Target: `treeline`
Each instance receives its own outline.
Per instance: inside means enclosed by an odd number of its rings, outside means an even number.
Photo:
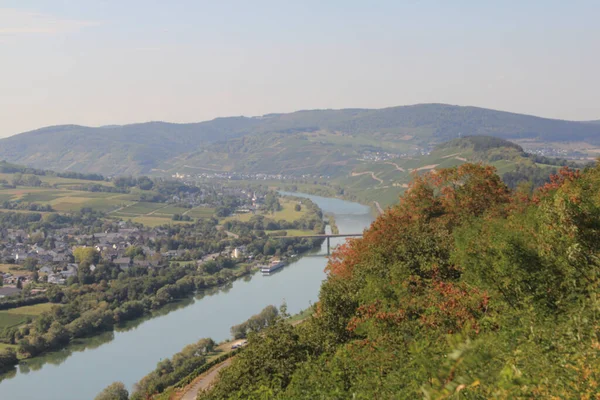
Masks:
[[[186,346],[183,350],[168,358],[159,362],[154,371],[144,377],[135,385],[135,389],[130,398],[133,400],[140,400],[150,398],[153,394],[161,393],[168,387],[176,383],[190,374],[199,367],[205,364],[207,355],[212,352],[215,346],[215,342],[209,338],[204,338],[193,344]]]
[[[18,362],[17,353],[11,348],[0,351],[0,373],[9,370],[15,366]]]
[[[457,147],[464,148],[473,147],[473,150],[477,152],[485,152],[497,148],[511,148],[516,150],[520,153],[525,153],[522,147],[514,143],[507,140],[491,136],[479,136],[464,136],[464,137],[451,140],[442,144],[437,147],[439,149]]]
[[[242,339],[247,337],[249,332],[254,332],[256,333],[274,324],[279,314],[278,310],[274,305],[269,305],[263,309],[260,313],[252,316],[246,321],[240,324],[232,326],[230,330],[233,339]]]
[[[44,205],[40,204],[27,202],[17,201],[4,201],[1,205],[1,209],[14,210],[22,210],[33,211],[46,212],[50,212],[54,211],[51,205],[49,204]]]
[[[502,179],[510,189],[516,189],[520,184],[525,183],[530,184],[532,189],[542,186],[550,181],[550,176],[557,173],[557,168],[541,168],[536,165],[529,165],[518,163],[515,171],[507,172],[502,175]]]
[[[6,328],[0,334],[0,341],[10,344],[18,344],[18,353],[25,357],[32,357],[47,351],[60,349],[74,339],[90,336],[103,331],[114,329],[115,324],[138,318],[168,303],[188,296],[196,291],[224,284],[248,272],[248,269],[234,270],[222,268],[226,266],[235,267],[235,263],[217,265],[210,272],[205,269],[198,270],[195,265],[175,265],[156,269],[133,267],[121,272],[118,267],[110,264],[101,264],[92,272],[82,272],[89,275],[93,283],[63,287],[53,286],[45,293],[51,303],[60,303],[61,307],[54,307],[48,312],[43,313],[32,322],[23,326]],[[78,280],[82,282],[86,278],[80,276]]]
[[[125,188],[100,184],[92,183],[85,183],[85,184],[69,186],[65,188],[69,190],[80,191],[99,192],[116,193],[129,193],[129,191]]]
[[[115,177],[112,181],[115,187],[123,189],[138,188],[141,190],[146,191],[154,190],[162,195],[167,196],[180,195],[184,193],[196,193],[201,190],[198,186],[188,185],[178,180],[157,178],[151,178],[147,176],[136,177],[128,176],[121,176],[119,177]]]
[[[0,161],[0,173],[17,173],[34,175],[41,176],[52,176],[71,179],[90,180],[99,181],[106,180],[102,175],[93,173],[64,172],[58,172],[33,168],[14,164],[7,163],[6,161]]]
[[[600,240],[600,166],[579,171],[564,169],[532,194],[508,189],[491,167],[467,164],[414,177],[414,183],[397,204],[380,216],[360,238],[339,247],[328,262],[328,277],[322,285],[315,314],[296,327],[279,322],[250,337],[246,346],[222,373],[212,390],[200,394],[198,399],[253,398],[300,399],[325,398],[412,398],[440,399],[453,398],[595,398],[600,380],[599,334]]]
[[[578,163],[574,161],[562,158],[553,157],[549,157],[531,153],[526,153],[526,157],[530,159],[536,163],[555,166],[562,167],[567,167],[575,169],[585,167],[593,166],[593,163],[589,163],[585,165]]]
[[[302,218],[293,221],[281,220],[277,221],[266,216],[262,215],[255,215],[251,217],[249,221],[245,222],[236,220],[225,221],[223,224],[226,230],[242,235],[249,234],[253,231],[264,231],[293,229],[306,230],[311,230],[317,233],[324,233],[325,224],[323,221],[323,214],[321,210],[315,203],[308,199],[302,198],[290,197],[298,202],[297,206],[303,207],[307,212]],[[275,207],[274,202],[270,207]],[[272,198],[277,199],[277,197]]]
[[[83,208],[78,212],[67,214],[61,214],[53,213],[45,215],[38,213],[21,213],[9,211],[7,212],[0,212],[0,229],[23,229],[29,231],[57,229],[69,227],[76,227],[83,233],[101,232],[106,227],[107,223],[102,219],[105,214],[89,209]]]
[[[142,190],[151,190],[154,188],[155,184],[153,180],[146,176],[144,176],[137,178],[129,176],[130,177],[117,177],[113,179],[114,186],[118,188],[125,189],[136,187]]]
[[[16,187],[17,186],[27,186],[38,187],[43,184],[41,180],[38,176],[34,175],[23,175],[20,173],[16,173],[12,178],[12,186]]]
[[[32,305],[38,304],[45,303],[49,302],[49,298],[47,294],[43,293],[43,294],[25,297],[10,297],[0,300],[0,310],[6,310],[14,308]]]
[[[248,234],[253,231],[276,231],[290,229],[309,230],[314,231],[317,233],[323,233],[325,224],[324,224],[322,219],[316,215],[312,217],[305,217],[295,221],[279,220],[279,221],[271,219],[262,215],[254,215],[247,221],[232,220],[226,221],[223,224],[226,230],[239,234]]]
[[[333,234],[339,234],[339,229],[336,223],[334,215],[328,215],[327,220],[328,218],[328,224],[330,227],[332,235]]]

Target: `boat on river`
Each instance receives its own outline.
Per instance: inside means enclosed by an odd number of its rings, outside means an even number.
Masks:
[[[267,275],[285,266],[285,262],[281,260],[273,260],[269,265],[265,265],[261,266],[261,271],[263,274],[267,274]]]

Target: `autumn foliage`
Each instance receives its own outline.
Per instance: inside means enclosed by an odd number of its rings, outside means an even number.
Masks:
[[[377,218],[361,239],[350,240],[334,252],[327,267],[329,275],[322,287],[315,316],[297,328],[297,343],[288,345],[302,354],[285,385],[275,378],[236,386],[235,392],[219,391],[233,398],[372,399],[419,398],[436,399],[597,398],[600,391],[600,295],[600,168],[561,171],[546,185],[533,193],[522,190],[510,191],[490,166],[465,164],[458,167],[414,175],[412,184],[396,205]],[[242,381],[242,369],[225,376],[226,380]]]

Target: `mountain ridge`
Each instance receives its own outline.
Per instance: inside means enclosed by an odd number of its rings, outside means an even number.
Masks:
[[[530,139],[546,143],[555,142],[577,141],[600,144],[600,124],[552,119],[470,106],[458,106],[436,103],[428,103],[377,109],[302,110],[290,113],[281,113],[252,117],[241,116],[223,117],[196,123],[175,123],[155,121],[124,125],[93,127],[71,124],[46,127],[0,139],[0,158],[34,167],[108,174],[137,174],[180,167],[177,160],[183,158],[189,161],[185,165],[202,168],[208,166],[206,157],[197,155],[211,151],[215,144],[234,144],[239,147],[240,140],[247,137],[251,141],[262,140],[266,144],[288,141],[292,138],[331,145],[336,149],[349,149],[360,152],[362,148],[379,149],[383,151],[411,152],[465,135],[494,136],[509,140]],[[284,160],[290,150],[298,150],[302,143],[298,141],[294,145],[277,149],[277,154]],[[239,168],[235,162],[226,168]]]

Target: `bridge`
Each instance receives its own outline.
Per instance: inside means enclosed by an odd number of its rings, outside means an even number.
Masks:
[[[279,239],[296,239],[301,238],[326,238],[327,242],[327,254],[330,254],[330,238],[351,237],[361,237],[364,235],[361,233],[339,234],[319,234],[309,235],[287,236],[269,236],[270,238]]]

